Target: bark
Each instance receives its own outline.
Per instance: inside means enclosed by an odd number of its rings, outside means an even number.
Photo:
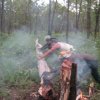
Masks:
[[[31,35],[32,31],[32,20],[31,15],[32,17],[31,12],[31,5],[32,1],[30,0],[28,0],[28,15],[30,16],[29,25],[29,32]]]
[[[76,32],[77,34],[78,25],[78,21],[77,20],[78,16],[77,7],[77,0],[76,1]]]
[[[57,2],[57,0],[56,1],[54,7],[53,13],[51,21],[51,34],[53,30],[53,25],[55,14]]]
[[[68,43],[68,39],[69,27],[69,9],[70,3],[69,5],[70,1],[71,0],[68,0],[67,3],[67,17],[66,30],[66,40]]]
[[[38,20],[38,14],[37,12],[35,19],[35,23],[34,34],[37,34],[37,30]]]
[[[77,65],[74,63],[72,63],[72,67],[71,76],[70,85],[70,89],[71,93],[70,91],[68,100],[76,100],[76,83],[77,79],[76,81],[77,77]]]
[[[70,80],[71,72],[72,62],[69,60],[64,60],[64,61],[61,65],[61,74],[60,72],[61,78],[61,88],[60,99],[58,100],[68,100],[69,93],[70,85]]]
[[[96,17],[95,24],[95,39],[97,36],[97,32],[99,32],[99,28],[100,24],[99,21],[100,23],[100,1],[97,8],[97,4],[96,6],[95,13]]]
[[[1,19],[0,25],[0,29],[1,33],[4,32],[4,23],[3,25],[4,21],[4,0],[1,0],[1,17],[0,21]]]
[[[8,28],[8,33],[10,34],[12,31],[12,21],[13,19],[12,12],[13,14],[12,9],[13,9],[12,6],[12,1],[10,0],[10,6],[9,11],[9,15]]]
[[[48,21],[48,35],[51,35],[51,0],[49,0],[49,8]]]
[[[91,0],[87,0],[87,38],[89,38],[91,33]]]
[[[70,66],[67,62],[67,66],[68,66],[71,68],[69,73],[69,70],[68,69],[66,70],[64,66],[64,70],[60,69],[62,70],[61,75],[61,88],[60,99],[58,100],[76,100],[76,80],[77,66],[75,63],[72,63],[71,61],[69,62],[73,64],[70,64]],[[70,75],[68,74],[70,73]],[[63,66],[62,67],[63,69]]]
[[[80,2],[79,13],[77,17],[77,29],[79,29],[79,25],[80,17],[80,13],[82,9],[82,0]]]
[[[63,10],[62,15],[62,19],[61,20],[59,32],[62,32],[64,26],[65,16],[65,12]]]

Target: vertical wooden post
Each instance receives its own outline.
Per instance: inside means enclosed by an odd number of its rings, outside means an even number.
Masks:
[[[68,100],[76,100],[76,81],[77,77],[76,79],[77,71],[77,64],[73,63],[72,64],[71,76],[70,85],[70,91]]]

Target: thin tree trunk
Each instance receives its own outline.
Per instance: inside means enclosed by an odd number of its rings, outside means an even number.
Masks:
[[[4,33],[4,23],[3,25],[4,21],[4,0],[1,0],[1,20],[0,25],[1,35],[2,33],[3,31]]]
[[[60,31],[61,33],[64,25],[65,18],[64,20],[65,14],[64,10],[62,16],[62,17],[60,25]]]
[[[56,1],[54,7],[53,13],[51,21],[51,34],[53,30],[53,25],[55,14],[57,2],[57,0]]]
[[[78,26],[77,15],[78,17],[77,6],[77,0],[76,1],[76,34],[77,32]]]
[[[89,38],[91,33],[91,0],[87,0],[87,38]]]
[[[48,35],[51,35],[51,0],[49,0],[49,8],[48,21]]]
[[[12,0],[10,0],[10,6],[9,10],[10,8],[9,12],[9,16],[8,27],[8,33],[10,34],[12,31],[12,19],[13,21],[12,14],[12,8],[13,10],[12,5]]]
[[[99,28],[100,22],[99,24],[100,18],[100,1],[97,8],[97,4],[96,7],[95,12],[96,18],[95,22],[96,20],[95,25],[95,39],[97,36],[97,32],[99,32]]]
[[[38,16],[38,12],[36,15],[35,21],[35,25],[34,34],[37,34],[37,28]]]
[[[83,24],[81,24],[82,28],[82,32],[86,32],[88,30],[86,29],[87,25],[86,27],[87,23],[86,21],[87,17],[86,19],[87,15],[86,17],[87,11],[85,7],[84,11],[82,10],[83,13],[81,15],[81,22],[79,22]]]
[[[79,31],[79,25],[80,17],[80,13],[82,9],[82,0],[80,2],[79,13],[77,17],[77,28]]]
[[[68,39],[69,27],[69,4],[70,0],[68,0],[67,3],[67,17],[66,30],[66,40],[68,43]]]
[[[28,15],[30,16],[29,25],[29,32],[31,35],[32,31],[32,24],[31,11],[31,2],[33,1],[29,0],[28,1]]]

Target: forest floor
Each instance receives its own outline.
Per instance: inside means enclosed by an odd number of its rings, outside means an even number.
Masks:
[[[0,91],[0,100],[38,100],[34,97],[32,97],[34,96],[30,94],[37,92],[38,92],[39,86],[41,86],[37,83],[32,82],[34,83],[30,84],[27,84],[29,85],[25,87],[21,86],[23,87],[14,86],[11,86],[3,88],[2,87],[3,91]],[[93,96],[92,96],[90,100],[100,100],[99,97],[100,99],[100,91],[96,92],[95,92]],[[55,84],[54,88],[57,93],[58,90],[58,94],[60,92],[59,89],[60,87]],[[85,86],[85,88],[83,87],[84,88],[83,91],[84,95],[88,95],[88,90],[87,92],[88,88],[87,90]]]
[[[8,88],[7,86],[5,91],[0,91],[0,100],[35,100],[35,98],[33,99],[34,98],[30,95],[34,92],[37,92],[39,87],[39,85],[35,83],[32,84],[26,88],[21,88],[13,86],[9,87]]]

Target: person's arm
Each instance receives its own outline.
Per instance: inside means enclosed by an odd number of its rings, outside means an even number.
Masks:
[[[56,44],[52,46],[52,48],[44,53],[40,58],[40,59],[44,58],[49,55],[49,54],[53,52],[57,49],[60,48],[60,45],[56,43]]]

